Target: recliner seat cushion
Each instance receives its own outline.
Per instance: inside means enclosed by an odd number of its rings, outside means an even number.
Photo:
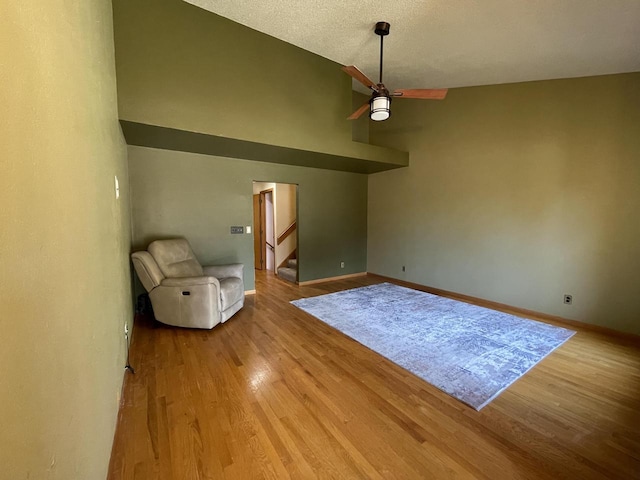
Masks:
[[[242,279],[235,277],[227,277],[229,278],[219,279],[221,290],[221,307],[223,311],[236,303],[243,298],[244,291],[244,287]]]
[[[203,275],[203,271],[202,267],[196,258],[187,240],[185,239],[172,239],[168,240],[158,240],[151,243],[148,248],[149,253],[152,255],[165,277],[194,277]]]

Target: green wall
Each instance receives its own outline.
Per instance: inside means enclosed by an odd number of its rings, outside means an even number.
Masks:
[[[227,139],[234,139],[360,159],[406,164],[407,157],[404,153],[352,141],[352,123],[346,119],[351,113],[352,79],[340,69],[339,64],[179,0],[114,0],[114,13],[119,111],[121,120],[205,134]],[[160,145],[142,145],[164,148]]]
[[[246,265],[247,289],[254,289],[252,235],[230,236],[229,226],[252,224],[251,181],[260,180],[300,184],[299,255],[301,281],[366,271],[366,176],[358,174],[324,171],[314,166],[341,169],[335,162],[345,161],[345,169],[365,172],[384,161],[394,167],[407,164],[407,153],[352,141],[352,122],[345,120],[352,110],[351,81],[338,64],[178,0],[113,0],[120,118],[130,134],[130,164],[132,179],[134,248],[145,248],[149,242],[159,237],[186,235],[202,263],[242,262]],[[250,141],[251,161],[234,146],[243,145]],[[216,153],[216,146],[237,141],[228,148]],[[134,129],[143,126],[145,135],[136,135]]]
[[[245,266],[245,289],[254,289],[253,235],[230,235],[229,228],[233,225],[253,225],[252,184],[253,180],[298,184],[299,212],[298,220],[299,258],[299,280],[304,281],[366,271],[367,197],[367,176],[360,174],[226,158],[197,154],[130,146],[128,150],[131,184],[134,249],[145,248],[154,239],[181,236],[189,240],[199,260],[204,264],[221,264],[241,261]],[[345,261],[345,269],[340,268],[340,261]]]
[[[369,125],[371,122],[369,118],[369,113],[365,112],[360,118],[352,121],[352,141],[365,143],[369,144],[370,141],[369,136]],[[369,95],[365,95],[359,92],[353,91],[352,94],[352,111],[355,111],[363,105],[363,104],[368,103],[371,97]]]
[[[453,89],[443,102],[398,101],[393,104],[394,113],[388,122],[372,124],[371,139],[377,143],[410,151],[410,167],[369,176],[368,271],[426,285],[629,332],[640,333],[640,99],[640,73],[619,75],[482,87]],[[563,305],[564,293],[573,294],[573,305]]]
[[[132,320],[129,265],[130,228],[126,148],[118,123],[111,4],[109,0],[84,0],[80,2],[7,0],[0,3],[0,169],[0,321],[3,341],[0,356],[0,479],[102,479],[106,477],[119,403],[125,360],[124,323]],[[122,196],[116,201],[114,193],[114,174],[119,176]]]

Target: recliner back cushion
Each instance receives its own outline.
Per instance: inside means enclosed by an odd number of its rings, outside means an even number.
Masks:
[[[185,239],[172,239],[168,240],[158,240],[151,243],[148,248],[149,253],[153,256],[165,277],[186,277],[203,276],[203,271],[202,267],[196,258],[187,240]]]

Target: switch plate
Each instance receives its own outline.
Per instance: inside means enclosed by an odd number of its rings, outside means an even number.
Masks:
[[[114,176],[115,196],[116,199],[119,199],[120,194],[119,181],[117,176]]]
[[[344,268],[345,266],[345,262],[340,262],[340,268]]]
[[[246,226],[245,229],[246,234],[251,234],[251,226]]]
[[[244,234],[244,227],[242,226],[231,226],[230,229],[230,233],[233,234]]]

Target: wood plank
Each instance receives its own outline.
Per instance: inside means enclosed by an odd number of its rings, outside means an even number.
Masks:
[[[257,478],[389,478],[640,479],[640,348],[629,340],[572,324],[578,333],[479,412],[472,409],[324,323],[289,304],[291,300],[378,283],[385,279],[370,274],[300,287],[279,281],[271,272],[256,271],[256,294],[246,299],[245,307],[227,322],[208,331],[168,327],[148,319],[136,320],[130,358],[137,373],[126,377],[108,479]]]

